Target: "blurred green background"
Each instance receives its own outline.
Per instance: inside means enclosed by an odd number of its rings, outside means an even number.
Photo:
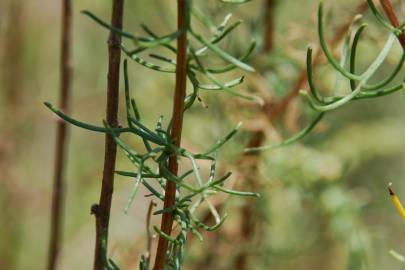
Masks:
[[[234,262],[241,253],[246,254],[248,269],[323,269],[327,270],[356,269],[404,269],[404,265],[389,254],[391,248],[405,255],[403,222],[392,206],[385,186],[391,180],[399,196],[405,197],[405,141],[404,100],[401,93],[373,100],[357,101],[327,115],[316,130],[300,143],[262,154],[257,169],[258,186],[250,187],[262,193],[262,198],[257,200],[230,198],[221,210],[231,216],[218,232],[206,234],[204,243],[194,239],[189,240],[185,269],[237,269]],[[42,104],[45,100],[57,105],[59,81],[60,1],[38,0],[0,0],[0,186],[0,269],[45,269],[49,228],[56,117]],[[98,201],[104,152],[104,136],[71,127],[66,179],[68,183],[60,269],[90,269],[92,265],[95,228],[94,219],[90,214],[90,206]],[[248,93],[259,80],[266,91],[254,94],[276,100],[287,93],[304,66],[306,45],[318,43],[316,28],[317,1],[277,1],[274,11],[274,49],[267,55],[256,53],[251,62],[262,76],[250,75],[242,90]],[[78,119],[100,124],[105,114],[107,59],[107,31],[79,13],[84,8],[109,21],[111,1],[74,1],[74,73],[72,113]],[[221,153],[220,169],[236,171],[232,180],[239,187],[244,188],[244,174],[238,173],[240,156],[250,136],[250,128],[263,118],[257,111],[260,105],[221,93],[207,95],[201,95],[209,109],[196,105],[186,116],[183,144],[192,149],[204,149],[242,120],[245,128]],[[142,189],[127,216],[122,212],[132,185],[128,179],[117,176],[113,203],[109,254],[125,269],[135,269],[140,255],[145,249],[145,219],[148,202]],[[162,113],[167,121],[170,117],[174,75],[154,72],[129,62],[131,92],[136,98],[146,123],[151,126]],[[261,49],[264,29],[264,1],[254,0],[247,4],[234,7],[213,0],[195,1],[197,5],[219,23],[226,13],[232,12],[235,20],[241,18],[245,22],[222,47],[237,55],[247,48],[253,35]],[[175,27],[175,1],[161,0],[127,0],[125,8],[125,30],[143,35],[140,24],[145,23],[161,35],[171,32]],[[273,142],[276,134],[286,137],[305,125],[309,110],[298,96],[279,120],[265,127],[269,143]],[[371,62],[385,41],[386,34],[367,11],[364,20],[371,25],[359,48],[359,66],[364,67]],[[350,16],[360,0],[327,0],[328,38]],[[328,91],[333,87],[336,76],[329,67],[322,66],[317,73],[317,83]],[[378,75],[383,79],[398,61],[402,50],[397,46]],[[256,221],[248,241],[239,235],[241,222],[248,218]],[[131,165],[120,151],[116,168],[131,170]],[[399,0],[395,6],[399,16],[404,17],[405,3]],[[124,137],[136,148],[142,145],[138,139]],[[123,94],[121,90],[121,119],[125,120]],[[247,204],[253,205],[250,213],[240,211]]]

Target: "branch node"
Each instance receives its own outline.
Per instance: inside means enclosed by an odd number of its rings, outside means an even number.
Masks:
[[[90,214],[95,216],[98,217],[99,215],[99,205],[95,203],[95,204],[92,205],[90,210]]]
[[[117,49],[120,49],[121,47],[121,40],[113,37],[111,37],[107,40],[107,45],[108,43],[109,47]]]

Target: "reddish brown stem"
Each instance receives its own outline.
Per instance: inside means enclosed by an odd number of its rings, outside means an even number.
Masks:
[[[178,26],[178,30],[182,32],[178,39],[176,77],[176,84],[174,96],[174,101],[172,115],[172,121],[171,136],[176,146],[180,146],[183,123],[184,102],[186,90],[187,55],[186,4],[186,0],[177,0]],[[160,235],[157,249],[154,270],[163,270],[165,263],[165,259],[168,246],[168,241]],[[175,200],[176,187],[175,183],[168,181],[166,184],[164,208],[169,208],[174,204]],[[161,223],[161,231],[168,235],[170,235],[172,231],[173,219],[172,213],[166,211],[163,215]],[[178,164],[176,155],[173,154],[169,159],[169,169],[172,174],[177,175],[178,171]]]
[[[61,241],[61,234],[63,222],[63,213],[65,193],[65,184],[64,173],[66,165],[68,144],[68,127],[66,122],[62,121],[57,121],[56,142],[56,153],[54,169],[54,179],[52,199],[51,225],[48,262],[48,269],[52,270],[57,268],[57,261],[60,249]],[[72,78],[72,5],[71,0],[63,0],[62,5],[62,27],[61,48],[60,77],[61,75],[60,88],[60,94],[59,107],[66,113],[70,113],[71,86]]]
[[[114,186],[114,174],[115,168],[117,147],[112,136],[106,133],[105,140],[105,153],[103,175],[99,204],[92,207],[92,212],[95,216],[96,220],[96,238],[95,247],[94,270],[104,270],[104,260],[106,257],[106,250],[108,238],[109,224],[112,198]],[[114,127],[118,126],[119,83],[121,52],[120,48],[121,38],[119,34],[111,31],[108,40],[108,52],[109,56],[108,73],[107,103],[106,112],[106,120],[109,126]],[[124,0],[114,0],[112,7],[111,25],[117,29],[122,29],[124,4]]]
[[[264,52],[269,52],[272,50],[274,43],[274,17],[275,11],[274,13],[275,8],[276,0],[266,0],[265,12],[265,16],[264,20],[265,24],[264,39]]]
[[[397,28],[401,25],[400,24],[398,17],[396,15],[391,2],[388,0],[380,0],[380,2],[391,24],[396,28]],[[401,45],[405,50],[405,34],[403,31],[399,37],[399,40],[401,44]]]

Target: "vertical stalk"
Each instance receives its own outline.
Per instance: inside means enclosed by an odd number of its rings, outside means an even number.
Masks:
[[[176,73],[176,82],[172,115],[172,121],[171,136],[176,146],[180,146],[183,123],[184,102],[186,90],[187,55],[187,4],[187,0],[177,0],[178,29],[181,33],[178,39],[177,46],[178,47]],[[163,270],[168,245],[168,241],[160,235],[158,244],[155,262],[153,270]],[[176,184],[167,180],[165,193],[164,208],[169,208],[175,203]],[[172,212],[164,212],[161,223],[161,231],[170,236],[172,230],[173,220]],[[178,171],[178,164],[176,155],[173,154],[169,159],[169,169],[172,174],[177,175]]]
[[[48,260],[48,270],[52,270],[58,268],[56,266],[61,244],[61,230],[63,222],[63,210],[65,194],[65,184],[64,173],[66,164],[68,145],[68,127],[66,122],[60,120],[57,122],[56,143],[56,154],[54,168],[54,178],[52,200],[51,225],[49,249]],[[72,5],[71,0],[62,0],[62,20],[61,51],[60,74],[60,95],[59,106],[65,113],[69,113],[70,109],[70,102],[72,79],[72,21]]]
[[[114,186],[114,176],[117,147],[111,134],[106,134],[105,139],[105,150],[104,165],[102,183],[99,204],[92,207],[92,212],[95,216],[96,220],[96,238],[95,247],[94,270],[103,270],[106,257],[108,239],[109,223],[112,198]],[[114,127],[118,126],[119,83],[121,51],[120,48],[121,39],[120,35],[111,31],[108,40],[108,53],[109,57],[108,72],[107,104],[106,111],[106,120],[109,126]],[[114,0],[112,6],[111,25],[117,29],[122,29],[123,18],[124,0]]]
[[[8,67],[3,69],[2,73],[4,81],[4,85],[3,86],[6,92],[6,99],[9,107],[13,110],[19,107],[19,102],[22,96],[21,89],[23,86],[23,81],[20,77],[23,71],[23,62],[22,64],[23,56],[24,33],[23,31],[24,27],[23,22],[24,22],[23,5],[22,1],[18,0],[5,1],[4,8],[8,14],[6,23],[7,27],[6,28],[4,40],[2,45],[4,45],[2,58],[4,67]]]
[[[266,0],[264,23],[265,23],[264,40],[264,52],[269,52],[272,50],[274,42],[274,12],[275,8],[276,0]]]
[[[22,230],[22,214],[14,210],[22,207],[20,194],[16,189],[15,183],[17,182],[16,173],[17,154],[22,148],[20,130],[22,119],[25,117],[20,117],[23,112],[23,95],[25,88],[24,80],[21,79],[21,74],[24,74],[24,51],[23,46],[25,41],[24,30],[25,23],[24,16],[25,11],[24,6],[21,0],[11,0],[7,1],[0,1],[0,25],[5,25],[0,46],[0,61],[2,68],[0,72],[1,78],[1,90],[4,96],[2,112],[0,130],[0,136],[1,138],[0,147],[0,170],[2,175],[0,179],[1,190],[0,193],[1,200],[0,204],[3,210],[0,222],[0,238],[3,243],[8,243],[8,245],[0,245],[0,268],[5,269],[14,269],[18,261],[18,257],[15,251],[21,246]],[[11,205],[15,207],[6,207]]]
[[[392,25],[393,26],[397,28],[400,26],[400,23],[397,16],[396,15],[391,2],[389,1],[391,0],[380,0],[380,2],[388,18]],[[405,49],[405,34],[403,31],[399,37],[399,40],[402,47]]]

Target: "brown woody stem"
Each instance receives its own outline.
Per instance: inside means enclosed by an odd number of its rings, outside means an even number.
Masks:
[[[178,39],[177,67],[176,68],[176,83],[172,116],[172,121],[171,136],[176,146],[180,146],[183,123],[184,102],[186,90],[187,55],[186,4],[187,6],[186,0],[177,0],[178,24],[178,30],[182,32]],[[160,235],[157,249],[155,262],[153,270],[163,270],[168,246],[168,241]],[[175,203],[176,185],[172,182],[167,180],[165,193],[164,208],[169,208]],[[170,235],[172,231],[173,219],[172,213],[166,211],[163,215],[160,228],[163,233]],[[176,155],[173,154],[169,159],[169,169],[172,174],[177,175],[178,171],[178,164]]]
[[[380,0],[380,2],[391,24],[396,28],[400,27],[400,23],[397,16],[396,15],[391,2],[388,0]],[[405,50],[405,34],[403,31],[399,37],[399,40],[401,44],[401,45]]]
[[[54,167],[54,171],[52,201],[51,224],[49,248],[48,261],[47,269],[50,270],[56,269],[57,260],[59,253],[61,242],[61,230],[63,223],[63,210],[65,194],[65,184],[64,173],[66,165],[68,142],[68,130],[67,123],[63,121],[57,121],[56,142],[56,154]],[[72,4],[71,0],[62,0],[62,25],[61,48],[60,77],[61,75],[60,88],[60,95],[59,106],[64,113],[69,113],[70,108],[72,73],[73,68],[72,65]]]
[[[264,52],[269,52],[272,50],[274,43],[274,26],[275,18],[274,20],[275,8],[276,0],[266,0],[265,13],[264,24],[265,22],[264,41]]]
[[[96,220],[96,238],[95,247],[94,270],[103,270],[106,257],[106,252],[108,237],[110,214],[112,198],[114,186],[114,174],[115,168],[117,147],[112,136],[106,133],[105,140],[105,153],[103,174],[100,198],[98,205],[92,207],[92,212],[95,216]],[[120,48],[121,38],[119,34],[111,31],[109,36],[108,45],[109,62],[108,67],[108,80],[107,97],[106,120],[109,126],[114,128],[118,126],[118,117],[119,91],[120,68],[121,52]],[[124,0],[113,0],[111,25],[117,29],[122,29]]]

